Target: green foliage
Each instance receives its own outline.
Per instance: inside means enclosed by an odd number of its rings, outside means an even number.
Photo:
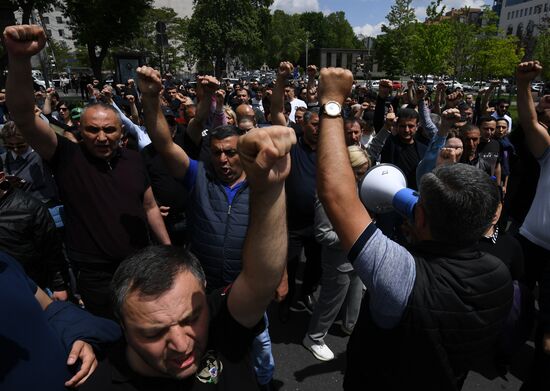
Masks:
[[[63,5],[65,13],[70,19],[70,27],[74,38],[81,44],[86,46],[91,66],[96,77],[100,78],[103,61],[107,55],[110,48],[116,45],[120,45],[136,36],[141,31],[139,27],[143,20],[146,10],[150,8],[152,0],[134,0],[130,1],[120,0],[65,0]]]
[[[268,40],[266,45],[267,49],[267,58],[266,63],[271,67],[276,67],[282,59],[297,63],[305,47],[305,42],[306,32],[301,26],[299,14],[290,15],[280,10],[276,10],[272,16],[269,28]]]
[[[189,18],[180,18],[172,8],[151,8],[146,10],[142,23],[139,26],[139,32],[133,39],[129,40],[122,45],[113,49],[119,52],[124,51],[146,53],[149,58],[149,64],[157,69],[160,69],[161,62],[166,70],[167,63],[173,69],[182,69],[185,65],[192,66],[196,61],[190,54],[186,52],[187,40],[187,27],[189,22]],[[156,38],[157,36],[156,23],[160,21],[166,23],[166,33],[168,45],[164,47],[157,45]]]
[[[266,35],[265,30],[268,26],[266,22],[272,0],[219,0],[215,1],[203,0],[194,0],[194,11],[188,27],[191,47],[191,52],[200,60],[199,64],[211,68],[211,64],[215,61],[216,75],[220,75],[227,56],[238,57],[244,57],[262,49],[263,39]]]
[[[547,17],[543,19],[543,23],[539,27],[539,35],[537,38],[536,44],[534,52],[534,59],[539,60],[543,66],[543,71],[542,78],[547,81],[550,80],[550,18]]]
[[[429,6],[427,7],[426,12],[426,20],[429,21],[434,21],[438,20],[445,14],[446,6],[444,5],[441,7],[442,0],[432,0]]]
[[[411,37],[411,53],[409,66],[412,74],[426,75],[430,74],[437,75],[449,74],[451,56],[454,40],[451,34],[451,27],[448,23],[444,22],[442,23],[426,23],[428,24],[419,23],[414,26],[414,33]]]
[[[375,47],[375,55],[380,66],[391,76],[412,72],[412,67],[409,59],[413,57],[410,51],[414,39],[415,29],[417,22],[414,12],[414,8],[411,7],[412,0],[396,0],[389,13],[386,17],[388,24],[382,26],[382,35],[378,36]]]
[[[60,6],[60,0],[11,0],[11,3],[22,11],[22,24],[30,24],[30,16],[33,9],[35,9],[42,13],[48,12],[52,10],[54,6]]]

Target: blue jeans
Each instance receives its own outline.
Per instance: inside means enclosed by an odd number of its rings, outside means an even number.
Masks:
[[[268,329],[269,324],[267,314],[264,313],[265,330],[261,333],[253,340],[251,354],[252,362],[256,376],[257,382],[261,385],[269,383],[273,377],[274,369],[274,359],[272,353],[271,341]]]

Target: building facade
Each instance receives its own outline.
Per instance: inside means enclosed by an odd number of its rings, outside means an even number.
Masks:
[[[528,41],[530,38],[538,35],[538,26],[543,22],[544,18],[550,16],[550,0],[504,0],[502,3],[499,24],[499,28],[508,35],[514,34],[522,41]]]

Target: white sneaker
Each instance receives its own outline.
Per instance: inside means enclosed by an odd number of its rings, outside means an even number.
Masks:
[[[306,335],[303,340],[303,344],[318,360],[325,361],[329,361],[334,359],[334,354],[329,347],[325,344],[323,340],[319,341],[315,341],[310,338],[309,335]]]

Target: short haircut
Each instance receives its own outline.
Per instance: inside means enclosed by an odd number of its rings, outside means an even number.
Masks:
[[[473,244],[478,241],[491,225],[499,202],[499,197],[497,185],[483,170],[466,164],[457,163],[438,167],[434,171],[423,176],[419,188],[420,197],[433,240],[443,243],[464,246]]]
[[[284,114],[285,113],[286,113],[290,114],[292,110],[291,102],[285,101],[283,105]]]
[[[510,104],[510,100],[505,98],[499,98],[496,103],[496,105],[498,105],[502,104],[502,103],[510,105],[508,104]]]
[[[419,121],[419,115],[417,111],[413,109],[409,108],[402,108],[398,110],[397,115],[397,119],[399,120],[404,119],[408,120],[409,119],[415,119],[418,123]]]
[[[221,140],[225,139],[229,137],[235,136],[239,137],[242,133],[242,132],[237,126],[233,125],[222,125],[213,129],[210,133],[211,139]]]
[[[122,120],[119,112],[112,106],[108,104],[106,104],[102,102],[98,102],[87,105],[82,112],[80,117],[81,121],[81,126],[82,124],[82,120],[84,117],[87,111],[91,109],[102,109],[104,110],[113,112],[115,114],[120,126],[122,127]]]
[[[5,141],[7,138],[16,137],[22,137],[24,138],[18,127],[16,125],[14,121],[7,121],[2,128],[0,132],[0,138]]]
[[[490,116],[483,116],[479,118],[478,123],[480,125],[485,122],[490,122],[495,121],[496,123],[496,119],[494,117]]]
[[[299,112],[304,112],[304,114],[307,110],[308,109],[302,106],[300,106],[296,108],[296,112],[301,111]]]
[[[346,128],[348,126],[353,126],[356,122],[361,128],[361,123],[359,119],[355,118],[346,118],[344,122],[344,128]]]
[[[319,115],[319,110],[317,109],[310,109],[305,112],[303,116],[303,122],[307,124],[311,121],[311,117],[315,114],[315,115]]]
[[[111,282],[111,288],[114,311],[119,320],[123,321],[122,310],[125,302],[130,293],[137,292],[140,296],[158,298],[172,288],[176,276],[182,272],[190,272],[204,287],[205,279],[205,274],[197,258],[186,249],[167,245],[155,245],[146,247],[122,262],[116,271]]]
[[[509,120],[503,117],[501,118],[496,119],[497,123],[500,121],[505,121],[507,123],[507,127],[511,126],[510,125]]]
[[[478,126],[468,123],[467,123],[459,129],[459,133],[460,137],[463,137],[467,132],[474,131],[474,130],[479,132],[480,130]]]

